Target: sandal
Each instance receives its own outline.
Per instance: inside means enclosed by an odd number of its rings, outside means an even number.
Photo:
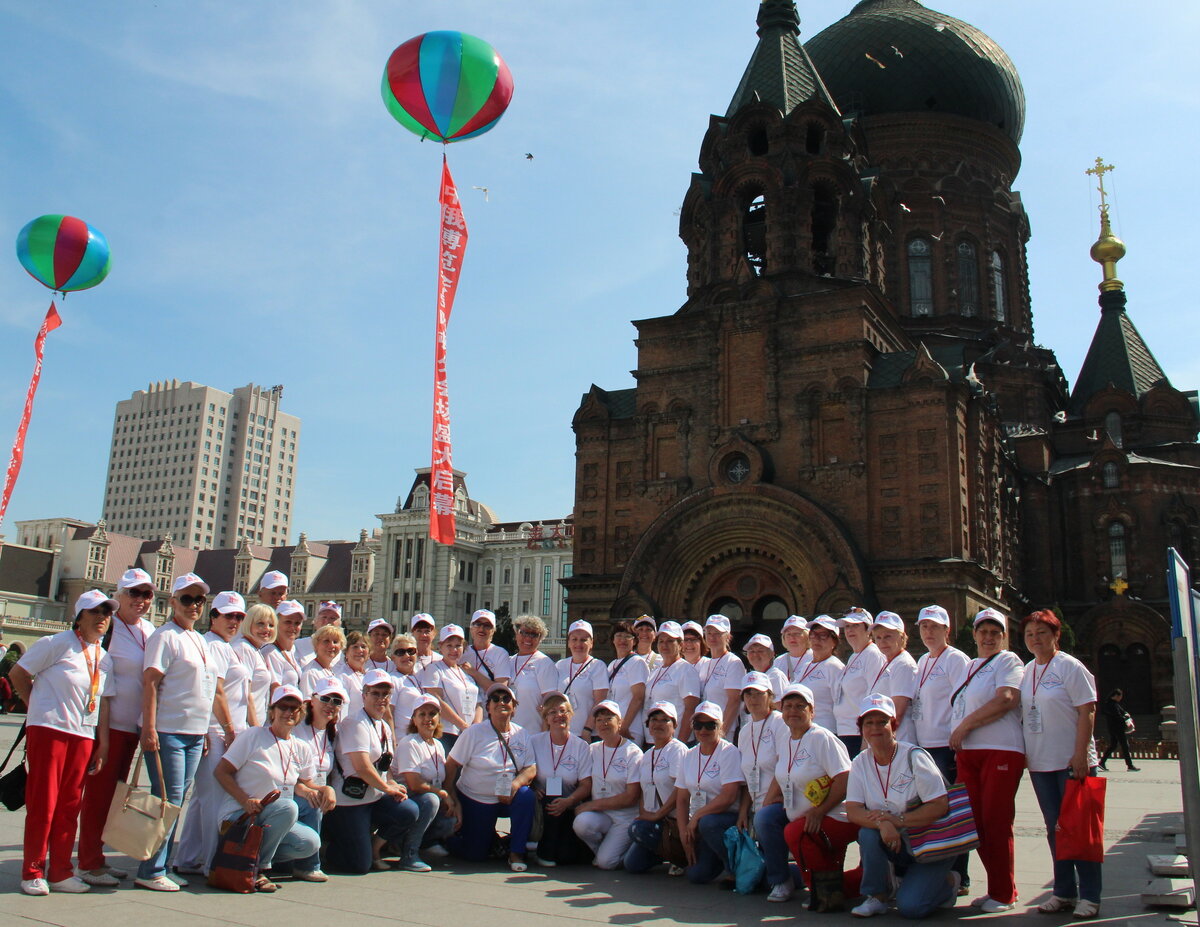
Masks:
[[[255,891],[269,893],[274,892],[280,887],[272,882],[265,876],[259,876],[255,883]]]
[[[1075,907],[1073,913],[1074,920],[1088,920],[1098,918],[1100,911],[1100,907],[1097,903],[1085,900],[1080,900]]]
[[[1043,914],[1055,914],[1074,910],[1078,900],[1073,898],[1068,898],[1052,895],[1048,900],[1037,906],[1037,912]]]
[[[509,864],[510,870],[515,873],[522,873],[528,871],[528,866],[525,860],[518,858],[514,859],[510,857]]]

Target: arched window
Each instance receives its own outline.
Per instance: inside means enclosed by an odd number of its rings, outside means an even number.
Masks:
[[[749,152],[755,156],[765,156],[769,150],[769,139],[765,128],[760,125],[755,125],[748,133],[747,140]]]
[[[973,317],[979,313],[979,271],[976,248],[971,242],[963,241],[958,244],[957,250],[958,303],[960,314],[966,317]]]
[[[1123,447],[1123,433],[1121,415],[1115,411],[1110,411],[1105,418],[1105,428],[1110,438],[1118,448]]]
[[[1126,529],[1123,523],[1115,521],[1110,524],[1108,529],[1109,543],[1110,565],[1111,576],[1114,580],[1118,577],[1128,577],[1126,547]]]
[[[743,242],[747,260],[756,276],[761,276],[765,267],[766,231],[765,197],[760,193],[750,202],[743,219]]]
[[[831,274],[834,270],[831,241],[836,227],[837,213],[837,202],[831,189],[827,184],[819,183],[813,186],[811,222],[813,271],[818,274]]]
[[[806,152],[809,154],[820,154],[824,143],[824,128],[819,123],[811,122],[806,125]]]
[[[996,320],[1002,322],[1007,320],[1006,291],[1003,260],[998,251],[992,251],[990,261],[991,281]]]
[[[907,248],[911,312],[913,316],[932,316],[933,308],[932,260],[930,244],[926,239],[916,238],[910,241]]]
[[[1116,464],[1112,462],[1104,463],[1102,470],[1103,486],[1106,488],[1116,488],[1119,484],[1119,470]]]

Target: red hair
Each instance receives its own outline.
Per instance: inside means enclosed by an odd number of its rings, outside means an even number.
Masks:
[[[1028,624],[1035,622],[1039,622],[1045,625],[1057,634],[1061,632],[1062,625],[1060,619],[1050,610],[1043,609],[1031,613],[1021,620],[1020,631],[1023,634]]]

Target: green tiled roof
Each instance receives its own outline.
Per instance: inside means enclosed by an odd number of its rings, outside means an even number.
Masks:
[[[1101,319],[1090,346],[1071,397],[1069,409],[1072,414],[1079,414],[1090,398],[1110,385],[1139,397],[1160,383],[1167,381],[1167,377],[1125,311],[1126,296],[1123,290],[1104,292],[1100,297]]]
[[[727,111],[728,118],[744,107],[760,101],[776,106],[785,116],[802,103],[815,98],[828,103],[836,112],[837,108],[809,56],[799,41],[799,17],[793,0],[763,0],[757,17],[759,41]]]

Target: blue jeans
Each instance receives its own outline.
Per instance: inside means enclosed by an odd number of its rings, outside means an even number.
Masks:
[[[165,782],[165,797],[171,803],[182,807],[186,795],[193,782],[202,755],[206,734],[193,735],[158,732],[159,749],[158,754],[161,760]],[[151,879],[166,875],[166,863],[174,848],[175,827],[174,826],[158,852],[138,866],[137,877],[143,879]],[[160,798],[164,796],[164,783],[159,781],[158,765],[154,760],[155,754],[151,753],[145,757],[152,794]]]
[[[768,885],[772,887],[784,883],[790,878],[800,884],[796,879],[790,861],[790,852],[785,840],[784,832],[789,822],[783,803],[764,805],[754,816],[754,831],[763,854],[765,865],[765,877]]]
[[[400,858],[403,863],[408,863],[418,858],[420,848],[426,844],[425,838],[431,825],[437,817],[441,806],[441,798],[431,791],[408,797],[402,804],[409,805],[416,816],[415,824],[407,830],[400,846]]]
[[[298,797],[294,797],[299,823],[309,828],[317,835],[321,834],[323,813],[304,799]],[[307,871],[319,870],[321,867],[318,836],[318,847],[310,856],[293,860],[294,870]]]
[[[858,837],[863,874],[860,888],[864,895],[884,896],[888,891],[888,862],[905,867],[905,874],[895,897],[897,911],[902,917],[917,919],[926,917],[952,898],[952,886],[946,877],[952,870],[953,858],[920,864],[905,850],[895,854],[883,844],[878,830],[862,827]]]
[[[484,861],[490,856],[495,835],[495,826],[498,818],[507,817],[511,819],[510,838],[510,852],[521,856],[525,854],[533,822],[537,795],[527,786],[522,786],[514,796],[510,804],[477,802],[459,791],[462,816],[462,825],[459,832],[446,841],[447,849],[461,858],[471,861]]]
[[[630,823],[629,832],[632,841],[624,856],[624,867],[628,873],[645,873],[664,861],[658,854],[663,826],[662,821],[653,821],[638,819]]]
[[[1053,895],[1063,898],[1079,898],[1099,904],[1101,899],[1102,883],[1102,864],[1097,862],[1070,860],[1057,860],[1055,854],[1055,832],[1068,779],[1068,770],[1040,772],[1030,772],[1032,783],[1047,830],[1047,838],[1053,862]],[[1095,775],[1095,768],[1089,771],[1089,775]]]
[[[259,869],[271,868],[273,862],[285,862],[319,855],[320,837],[316,831],[298,821],[299,809],[294,801],[276,800],[261,810],[257,816],[256,823],[265,826],[258,856]],[[225,815],[224,820],[233,821],[241,817],[241,810]]]
[[[704,884],[713,881],[722,871],[730,869],[724,843],[724,834],[727,829],[737,824],[737,813],[732,811],[708,814],[701,818],[698,827],[698,838],[694,846],[695,863],[686,869],[687,878],[693,883]]]
[[[373,860],[372,835],[377,834],[388,843],[397,846],[403,845],[407,833],[415,824],[418,817],[415,804],[408,801],[396,801],[388,796],[365,804],[335,807],[322,820],[322,834],[327,843],[327,864],[332,871],[353,874],[364,874],[371,870]]]

